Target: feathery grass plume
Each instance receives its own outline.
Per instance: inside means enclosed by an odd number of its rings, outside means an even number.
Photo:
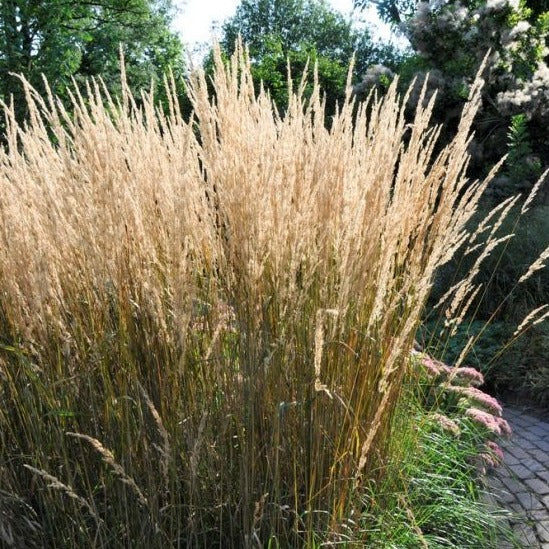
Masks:
[[[526,273],[522,275],[519,279],[518,283],[520,284],[528,279],[536,272],[546,267],[545,261],[549,258],[549,245],[529,267]]]
[[[72,487],[62,482],[56,477],[41,469],[38,469],[27,464],[23,464],[24,467],[47,482],[48,482],[47,487],[53,490],[60,491],[75,501],[81,506],[85,508],[94,519],[99,523],[100,519],[91,505],[86,499],[76,493]]]
[[[548,317],[549,319],[549,311],[546,311],[545,313],[535,320],[532,324],[533,326],[541,323],[547,319]]]
[[[479,273],[481,265],[490,255],[498,245],[511,239],[515,235],[511,234],[496,238],[494,234],[501,223],[501,218],[496,223],[483,247],[482,251],[476,259],[464,280],[454,285],[444,297],[444,301],[453,294],[453,298],[450,304],[444,312],[446,318],[444,322],[446,327],[451,327],[450,333],[450,337],[456,334],[458,325],[463,319],[466,312],[474,302],[474,300],[481,287],[473,285],[473,281]],[[458,367],[467,354],[462,354],[457,365]],[[500,216],[503,217],[507,215],[509,210],[505,208]],[[471,346],[472,342],[467,348],[467,353]],[[439,304],[445,302],[440,299]]]
[[[452,319],[452,323],[454,324],[454,329],[463,322],[466,314],[472,305],[479,292],[482,288],[484,284],[478,284],[472,288],[472,290],[469,294],[465,301],[465,296],[462,303],[460,307],[459,314],[456,319]]]
[[[362,545],[364,532],[347,530],[364,507],[358,489],[384,475],[393,415],[406,374],[408,355],[435,273],[469,237],[465,229],[490,178],[470,183],[465,176],[471,125],[480,101],[480,79],[475,81],[454,140],[435,153],[440,129],[429,126],[434,98],[408,121],[394,81],[385,96],[356,105],[350,90],[327,129],[323,101],[317,83],[307,98],[307,78],[290,94],[288,112],[279,115],[266,91],[254,89],[249,56],[240,44],[227,61],[215,47],[212,81],[201,70],[192,75],[188,88],[195,114],[186,122],[174,102],[167,115],[156,112],[151,93],[135,100],[124,85],[122,102],[106,96],[99,81],[73,92],[70,109],[50,97],[45,102],[25,83],[31,116],[28,126],[16,127],[12,106],[7,107],[7,145],[0,150],[0,321],[4,334],[25,351],[25,359],[12,357],[15,375],[9,378],[7,407],[20,413],[0,415],[0,430],[7,438],[6,449],[72,464],[72,452],[63,433],[90,443],[109,467],[100,467],[84,453],[75,473],[88,501],[100,500],[113,472],[150,510],[161,536],[144,525],[119,494],[109,493],[108,510],[101,515],[115,536],[127,531],[151,548],[176,543],[241,547],[250,533],[263,542],[274,536],[282,546],[297,546],[354,534]],[[173,456],[171,486],[158,510],[154,498],[166,467],[146,432],[151,427],[130,392],[139,385],[165,452]],[[76,533],[69,519],[50,517],[57,546]],[[451,305],[456,312],[472,293],[469,279]],[[22,476],[13,473],[20,484],[15,493],[31,493]],[[338,310],[337,321],[325,325],[322,316]],[[113,455],[127,455],[124,470]],[[486,254],[502,240],[491,240]],[[318,389],[338,398],[322,398]],[[69,340],[71,353],[62,352]]]
[[[138,383],[138,387],[147,406],[155,422],[156,427],[162,441],[162,447],[155,445],[161,456],[162,471],[164,480],[165,490],[168,491],[169,481],[169,470],[172,459],[172,452],[169,435],[164,425],[157,409],[148,394],[140,383]]]
[[[493,229],[494,225],[490,225],[490,222],[495,219],[496,222],[501,220],[501,216],[504,215],[503,211],[508,213],[510,210],[509,205],[516,202],[517,198],[516,196],[511,196],[496,206],[482,219],[469,238],[469,244],[473,244],[473,248],[469,248],[464,252],[467,255],[477,248],[475,243],[479,237],[479,236],[491,228],[491,235],[495,232]]]
[[[472,348],[474,344],[475,340],[475,336],[471,336],[468,340],[466,344],[458,357],[454,365],[454,368],[457,369],[461,367],[461,365]]]
[[[133,478],[132,478],[126,473],[124,469],[115,459],[111,451],[104,447],[102,443],[98,440],[85,434],[69,432],[66,432],[66,435],[78,439],[84,440],[90,444],[101,456],[104,463],[108,465],[121,482],[129,486],[137,497],[139,502],[144,506],[148,505],[147,499],[143,494]],[[57,485],[51,487],[57,488]]]
[[[524,214],[529,209],[530,205],[534,200],[542,184],[545,180],[548,174],[549,174],[549,170],[546,170],[539,178],[532,188],[523,204],[521,208],[521,214]]]
[[[337,316],[339,314],[337,310],[329,309],[320,309],[316,312],[314,345],[314,364],[315,386],[315,392],[323,392],[328,395],[331,400],[333,397],[331,392],[327,385],[322,383],[320,379],[321,375],[321,368],[323,348],[325,341],[325,334],[324,319],[325,315]]]
[[[541,318],[539,314],[546,310],[549,306],[549,304],[546,304],[536,308],[529,312],[517,327],[514,332],[512,337],[518,336],[523,330],[531,324],[536,317]]]

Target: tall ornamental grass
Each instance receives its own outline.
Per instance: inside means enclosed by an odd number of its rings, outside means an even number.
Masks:
[[[305,83],[291,92],[288,111],[281,118],[265,91],[254,92],[248,55],[241,49],[225,64],[217,50],[213,88],[201,71],[192,78],[189,91],[194,107],[193,119],[184,121],[173,99],[169,113],[156,112],[151,93],[135,100],[126,90],[119,103],[93,82],[82,96],[75,90],[69,111],[54,97],[40,97],[25,82],[31,120],[21,127],[15,123],[13,106],[6,106],[6,143],[0,154],[0,537],[6,545],[82,547],[284,547],[350,541],[362,546],[369,541],[358,519],[367,505],[365,486],[383,479],[390,446],[390,425],[408,365],[408,356],[434,273],[469,237],[464,230],[488,181],[471,183],[464,178],[471,123],[480,101],[478,80],[473,86],[454,140],[440,152],[434,152],[440,129],[428,126],[434,102],[420,103],[411,122],[404,117],[405,98],[398,98],[394,82],[385,97],[355,105],[350,93],[326,129],[323,98],[316,83],[311,97],[304,98]],[[470,289],[459,287],[453,305],[466,301]]]

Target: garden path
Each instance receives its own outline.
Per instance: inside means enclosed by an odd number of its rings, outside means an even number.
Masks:
[[[513,429],[513,436],[501,444],[505,457],[504,466],[492,471],[489,476],[489,485],[499,505],[510,509],[513,513],[510,522],[518,540],[528,549],[549,549],[549,417],[520,406],[504,406],[504,416]]]

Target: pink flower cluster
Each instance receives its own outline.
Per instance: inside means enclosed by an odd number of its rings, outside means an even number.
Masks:
[[[481,458],[487,466],[490,466],[495,468],[500,466],[504,460],[504,456],[503,452],[501,448],[498,444],[493,441],[487,441],[484,447],[484,451],[480,455]]]
[[[472,403],[477,405],[494,415],[501,416],[503,411],[502,407],[497,400],[493,397],[475,387],[466,387],[449,385],[447,388],[448,391],[460,394]]]
[[[456,437],[460,435],[461,431],[457,423],[453,420],[447,416],[439,413],[432,413],[429,417],[444,431],[448,432],[452,434]]]
[[[511,429],[507,421],[502,418],[477,408],[472,407],[465,410],[465,415],[477,424],[483,427],[493,434],[500,436],[510,436],[512,433]]]
[[[426,377],[430,381],[437,399],[444,393],[448,396],[454,395],[458,398],[443,399],[439,401],[449,406],[448,410],[458,415],[456,421],[443,413],[433,412],[429,414],[429,418],[441,429],[457,437],[461,435],[460,418],[465,417],[483,429],[485,434],[485,441],[473,461],[478,467],[480,471],[485,471],[487,466],[498,467],[503,461],[503,453],[500,447],[491,438],[498,436],[511,436],[511,429],[508,423],[502,416],[503,410],[501,404],[493,397],[477,388],[484,383],[484,378],[481,372],[471,367],[451,367],[425,353],[414,350],[412,355]]]
[[[481,372],[474,368],[470,367],[463,367],[453,368],[438,360],[424,353],[412,351],[412,355],[419,357],[421,365],[424,371],[430,379],[442,378],[449,379],[458,385],[478,387],[484,383],[484,378]]]
[[[451,373],[451,368],[442,362],[434,359],[428,355],[424,354],[420,354],[421,360],[421,364],[424,370],[428,377],[432,379],[447,375]]]
[[[504,455],[502,450],[498,444],[492,441],[487,441],[480,452],[471,459],[471,463],[475,465],[480,474],[485,475],[487,467],[497,468],[503,464],[504,460]]]
[[[477,387],[484,383],[484,378],[481,372],[471,367],[460,367],[452,370],[451,376],[454,381],[461,384],[466,384],[471,385]]]

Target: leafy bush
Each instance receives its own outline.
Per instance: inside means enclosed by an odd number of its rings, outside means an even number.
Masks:
[[[418,340],[423,342],[426,350],[434,354],[442,360],[451,364],[457,361],[471,337],[475,337],[475,342],[471,347],[466,359],[468,364],[486,374],[488,366],[492,360],[502,349],[504,342],[508,340],[512,333],[506,324],[499,322],[493,322],[488,325],[484,321],[478,320],[466,321],[456,327],[454,335],[448,338],[446,332],[441,330],[440,322],[436,320],[431,320],[420,327],[418,334]]]
[[[465,0],[410,2],[406,0],[355,0],[355,6],[374,6],[381,15],[391,21],[410,41],[414,53],[397,70],[406,87],[413,77],[417,78],[417,92],[410,97],[413,106],[417,103],[421,86],[425,83],[428,88],[428,96],[436,91],[439,98],[434,118],[452,130],[458,122],[462,104],[467,100],[468,90],[482,60],[488,55],[488,62],[483,74],[486,84],[483,94],[483,102],[475,126],[475,137],[470,146],[471,160],[470,177],[483,177],[501,157],[509,142],[508,131],[511,127],[511,157],[507,176],[498,178],[494,191],[494,203],[525,189],[530,189],[541,166],[546,166],[549,155],[549,142],[546,129],[549,122],[549,68],[547,64],[547,43],[549,28],[548,2],[536,0]],[[528,154],[524,154],[525,137],[526,121],[530,137]],[[371,85],[367,78],[362,86],[357,87],[363,92]],[[443,139],[451,138],[453,132],[443,133]]]
[[[549,248],[549,207],[534,202],[534,207],[521,216],[517,209],[501,224],[502,233],[513,233],[514,237],[505,243],[500,252],[487,257],[477,274],[476,283],[484,285],[471,306],[470,312],[459,326],[445,326],[445,319],[431,308],[427,309],[427,317],[420,330],[419,339],[436,357],[453,364],[462,353],[471,337],[475,340],[466,357],[466,362],[479,369],[485,374],[488,385],[500,392],[513,391],[535,398],[540,404],[547,404],[548,385],[543,365],[549,360],[549,329],[546,323],[539,323],[524,330],[516,337],[515,331],[531,310],[538,308],[549,302],[549,273],[546,268],[538,270],[525,280],[519,281],[539,255]],[[465,256],[461,252],[455,259],[439,271],[430,302],[432,307],[452,285],[470,271],[476,259],[475,253]],[[476,219],[481,219],[489,214],[482,208]]]

